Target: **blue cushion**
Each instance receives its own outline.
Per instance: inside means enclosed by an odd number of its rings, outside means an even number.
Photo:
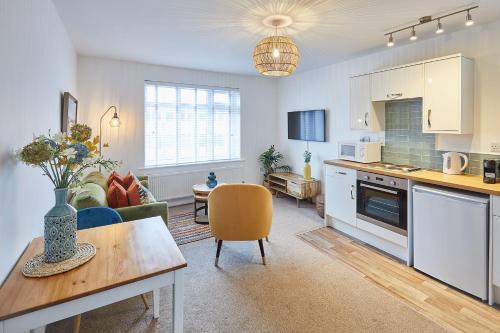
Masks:
[[[91,228],[113,224],[122,222],[122,218],[120,216],[115,210],[108,207],[93,207],[89,208],[82,209],[77,212],[77,229],[79,230]]]

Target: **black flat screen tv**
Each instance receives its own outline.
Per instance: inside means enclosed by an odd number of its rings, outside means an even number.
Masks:
[[[307,111],[300,111],[288,112],[288,139],[308,141],[317,141],[322,142],[326,141],[325,136],[325,110],[311,110]]]

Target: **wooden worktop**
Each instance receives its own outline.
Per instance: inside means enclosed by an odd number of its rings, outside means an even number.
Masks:
[[[365,164],[355,162],[340,160],[327,160],[323,162],[328,165],[332,165],[369,172],[395,177],[408,179],[413,181],[431,184],[438,185],[481,193],[500,196],[500,183],[494,184],[489,184],[483,183],[483,177],[472,175],[451,175],[436,171],[422,170],[406,173],[394,171],[375,168]]]
[[[79,267],[67,272],[44,278],[28,278],[23,276],[21,272],[24,263],[33,256],[43,252],[43,238],[35,238],[29,245],[0,289],[0,321],[12,317],[60,303],[86,296],[122,285],[145,279],[157,275],[176,270],[188,266],[184,258],[163,221],[158,217],[116,224],[78,231],[77,236],[79,242],[89,242],[94,244],[97,250],[96,255],[90,261]]]

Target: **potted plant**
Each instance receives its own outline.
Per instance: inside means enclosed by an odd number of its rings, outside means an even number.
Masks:
[[[81,124],[75,124],[70,128],[71,134],[61,133],[46,136],[42,135],[34,138],[32,142],[20,149],[17,153],[18,159],[29,166],[40,168],[54,185],[56,204],[44,217],[44,262],[59,262],[74,256],[76,249],[76,210],[67,203],[68,188],[79,181],[81,174],[87,169],[98,166],[102,166],[107,169],[115,168],[119,163],[100,157],[97,147],[100,137],[91,137],[92,132],[89,126]]]
[[[267,184],[267,179],[270,174],[277,172],[291,172],[291,167],[287,165],[280,165],[280,163],[284,157],[280,152],[276,151],[274,145],[271,145],[268,149],[259,156],[259,161],[261,165],[261,172],[263,172],[264,178],[264,186],[268,185]]]
[[[307,150],[305,150],[303,155],[305,164],[304,167],[303,171],[303,175],[304,179],[309,180],[311,179],[311,167],[309,163],[310,163],[311,157],[311,152]]]

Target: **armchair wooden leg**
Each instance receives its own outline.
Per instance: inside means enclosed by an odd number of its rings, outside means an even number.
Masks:
[[[216,258],[215,260],[215,264],[216,268],[218,266],[218,262],[220,254],[222,243],[223,241],[222,240],[218,240],[217,247]]]
[[[263,243],[262,239],[258,240],[260,250],[262,258],[263,265],[266,265],[266,262],[264,250]]]
[[[80,313],[79,315],[75,316],[74,319],[74,328],[73,332],[75,333],[79,333],[80,331],[81,315]]]
[[[145,294],[141,294],[141,297],[145,306],[146,310],[149,309],[149,306],[147,298]]]

